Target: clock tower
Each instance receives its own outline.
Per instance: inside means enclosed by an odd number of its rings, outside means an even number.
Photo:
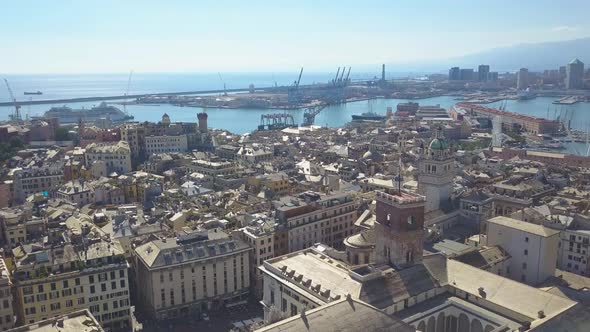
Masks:
[[[438,127],[434,137],[427,148],[423,149],[421,159],[419,163],[418,188],[418,192],[426,197],[425,213],[439,209],[450,202],[453,184],[454,170],[453,172],[454,162],[454,158],[450,151],[448,143],[443,136],[442,132],[442,128]]]

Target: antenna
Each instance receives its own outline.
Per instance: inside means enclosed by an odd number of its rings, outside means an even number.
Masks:
[[[399,167],[398,174],[394,179],[395,182],[397,182],[398,190],[399,194],[401,194],[401,185],[403,181],[402,170],[403,172],[403,163],[400,154],[399,161]]]

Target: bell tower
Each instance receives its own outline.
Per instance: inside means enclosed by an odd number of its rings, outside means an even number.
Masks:
[[[379,191],[375,192],[376,198],[376,213],[375,232],[376,236],[375,251],[376,249],[375,258],[377,263],[381,263],[393,265],[397,267],[403,267],[417,263],[422,260],[423,242],[424,209],[425,199],[423,196],[402,190],[396,189],[397,190]]]
[[[425,213],[440,209],[442,205],[449,203],[452,191],[454,172],[453,168],[454,164],[454,158],[450,151],[449,146],[442,133],[442,128],[438,127],[434,137],[427,148],[423,149],[421,159],[419,163],[418,188],[418,192],[426,197]]]

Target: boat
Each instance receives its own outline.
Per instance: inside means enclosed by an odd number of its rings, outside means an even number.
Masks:
[[[359,115],[352,115],[353,122],[354,121],[381,121],[386,119],[386,116],[382,115],[372,112],[366,112]]]
[[[24,95],[41,95],[44,94],[40,91],[26,91],[25,90]]]
[[[520,100],[527,100],[534,99],[536,96],[537,95],[528,88],[525,90],[519,91],[517,97]]]
[[[44,114],[43,118],[57,118],[60,123],[77,123],[81,120],[87,122],[94,122],[103,119],[107,119],[113,122],[122,122],[134,119],[134,116],[128,114],[115,107],[102,102],[97,106],[87,109],[84,108],[80,109],[73,109],[67,106],[53,107]]]

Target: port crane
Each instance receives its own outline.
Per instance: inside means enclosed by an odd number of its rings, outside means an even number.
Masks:
[[[133,73],[133,70],[131,70],[129,74],[126,90],[124,96],[127,97],[129,94],[131,81]],[[128,114],[127,113],[126,108],[127,102],[126,98],[125,100],[123,103],[124,113]]]
[[[226,84],[222,78],[221,74],[220,73],[219,71],[218,74],[220,80],[223,84],[223,91],[224,91],[223,95],[226,96],[227,96]]]
[[[7,87],[11,101],[14,103],[15,110],[13,114],[10,117],[12,121],[20,121],[22,120],[20,112],[20,107],[21,107],[18,103],[15,97],[7,79],[5,77],[4,81]]]
[[[293,82],[293,86],[288,90],[288,98],[290,103],[299,103],[302,97],[301,93],[299,90],[300,81],[302,76],[303,70],[303,66],[301,69],[297,80]]]
[[[315,120],[315,116],[319,114],[324,108],[328,106],[328,104],[321,104],[311,107],[310,107],[305,110],[303,115],[304,117],[302,124],[302,126],[309,126],[313,125]]]

